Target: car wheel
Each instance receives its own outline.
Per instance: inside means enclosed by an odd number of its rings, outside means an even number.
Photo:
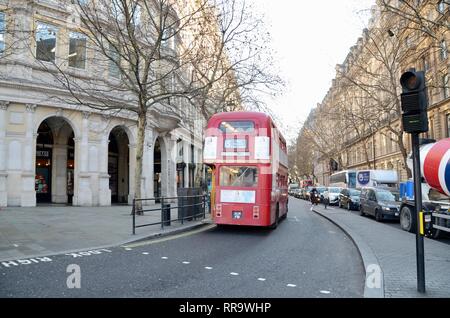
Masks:
[[[411,208],[407,206],[405,206],[401,209],[400,216],[400,225],[403,230],[414,234],[416,226],[416,221],[414,217],[413,216],[413,212]]]
[[[383,213],[381,211],[377,210],[375,210],[375,218],[377,222],[383,222]]]

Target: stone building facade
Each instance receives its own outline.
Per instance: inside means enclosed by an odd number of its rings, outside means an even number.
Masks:
[[[403,155],[398,142],[398,132],[401,131],[400,115],[398,111],[369,114],[374,107],[369,104],[360,106],[360,101],[349,98],[350,85],[346,85],[349,81],[365,83],[365,88],[370,89],[370,79],[361,79],[361,77],[379,73],[382,58],[376,58],[367,53],[369,42],[376,37],[380,48],[393,51],[402,58],[396,61],[397,66],[392,77],[399,86],[388,92],[399,96],[401,92],[399,81],[401,73],[411,68],[426,71],[429,103],[428,115],[429,119],[429,132],[422,135],[423,138],[440,139],[450,137],[450,85],[449,81],[450,63],[448,48],[450,41],[450,31],[448,27],[440,27],[435,23],[432,37],[421,31],[412,22],[395,15],[390,15],[375,5],[372,9],[372,17],[368,29],[364,30],[363,35],[351,49],[344,63],[336,67],[337,73],[332,85],[324,99],[317,109],[325,113],[344,112],[344,117],[352,117],[352,109],[360,107],[364,110],[359,116],[381,116],[374,126],[366,125],[368,121],[362,120],[358,127],[343,125],[341,132],[344,138],[339,144],[338,150],[325,154],[318,155],[315,167],[315,176],[320,184],[328,185],[330,175],[337,171],[330,164],[330,159],[339,162],[338,170],[387,169],[397,171],[402,182],[408,178]],[[425,1],[423,16],[432,21],[449,18],[449,5],[444,1]],[[407,155],[411,150],[411,141],[408,133],[401,136]],[[398,1],[396,5],[401,8],[402,2]],[[381,72],[379,77],[388,75]],[[385,57],[390,58],[389,52]],[[381,100],[384,95],[379,94]],[[365,70],[361,71],[363,64]],[[379,90],[386,88],[381,86]]]
[[[51,85],[51,78],[36,60],[35,51],[37,26],[41,23],[51,23],[57,27],[55,48],[58,56],[68,56],[69,44],[62,38],[72,36],[65,1],[40,0],[31,1],[17,0],[13,1],[1,0],[0,5],[0,45],[3,49],[16,40],[6,31],[11,28],[29,30],[31,34],[23,36],[28,40],[15,44],[12,50],[0,57],[0,206],[13,206],[32,207],[40,203],[72,204],[78,206],[108,206],[114,203],[130,204],[134,196],[133,187],[135,175],[137,126],[135,116],[125,111],[110,114],[67,102],[67,93]],[[176,196],[177,188],[198,186],[203,172],[202,158],[202,129],[205,122],[192,106],[178,104],[172,105],[159,105],[151,112],[145,132],[142,187],[142,196],[149,198],[160,196]],[[86,66],[72,70],[82,75],[89,72],[90,62],[87,58]],[[195,119],[190,125],[184,119],[188,110]]]

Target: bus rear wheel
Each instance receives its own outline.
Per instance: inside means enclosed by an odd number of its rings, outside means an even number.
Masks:
[[[275,229],[278,227],[279,219],[279,206],[277,203],[276,214],[274,223],[270,226],[270,229],[274,230]]]

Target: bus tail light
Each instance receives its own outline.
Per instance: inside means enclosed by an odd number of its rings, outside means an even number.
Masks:
[[[259,206],[253,206],[253,218],[255,219],[259,219]]]
[[[222,204],[216,204],[216,217],[221,217],[222,211]]]

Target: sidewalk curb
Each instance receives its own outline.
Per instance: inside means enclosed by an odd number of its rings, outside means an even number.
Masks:
[[[363,263],[366,277],[364,287],[364,298],[385,298],[384,287],[384,274],[382,269],[375,254],[372,249],[358,234],[354,232],[344,224],[331,218],[331,217],[313,208],[312,211],[326,219],[337,226],[352,240],[358,251],[361,256]],[[368,270],[369,266],[376,265],[380,269],[381,279],[381,284],[380,288],[369,288],[367,285],[368,280],[370,279],[370,275],[374,273]]]
[[[89,247],[80,248],[74,249],[55,252],[35,254],[31,255],[27,255],[19,258],[10,258],[0,259],[0,262],[4,262],[17,260],[24,259],[29,259],[39,257],[52,257],[65,254],[74,253],[85,251],[93,250],[106,249],[114,247],[121,247],[127,244],[148,240],[165,237],[172,236],[185,232],[193,231],[202,227],[205,227],[212,224],[209,220],[202,220],[195,224],[189,225],[179,228],[171,230],[149,234],[144,236],[134,237],[106,245]]]

